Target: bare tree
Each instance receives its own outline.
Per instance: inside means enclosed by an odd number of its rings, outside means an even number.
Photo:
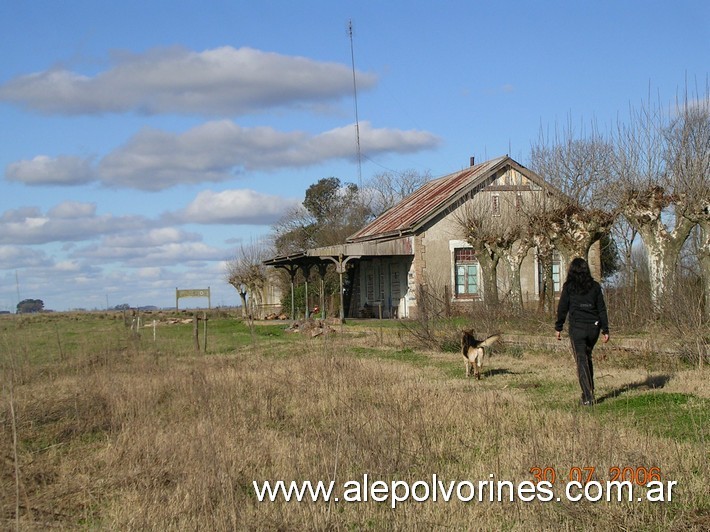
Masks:
[[[560,192],[553,202],[548,202],[544,205],[549,223],[544,224],[550,240],[562,255],[567,264],[574,257],[587,258],[590,247],[603,236],[609,233],[614,217],[609,208],[608,196],[605,192],[610,182],[613,147],[597,130],[596,125],[592,123],[588,135],[582,127],[578,135],[569,120],[561,132],[556,129],[553,138],[542,135],[531,151],[531,166]]]
[[[251,243],[246,245],[242,244],[234,258],[226,263],[226,279],[228,283],[235,287],[240,296],[242,303],[242,313],[244,317],[257,315],[259,306],[263,303],[264,291],[267,281],[267,274],[266,267],[263,263],[270,254],[270,250],[264,243]]]
[[[495,248],[496,252],[502,259],[508,273],[509,289],[507,299],[513,310],[519,311],[523,309],[523,302],[520,271],[523,262],[529,251],[535,244],[530,224],[525,212],[526,204],[534,203],[535,193],[517,193],[514,201],[511,196],[506,196],[503,202],[501,215],[494,226],[497,237],[491,240],[490,246]]]
[[[600,209],[585,209],[575,204],[566,204],[554,210],[551,214],[548,236],[563,257],[566,265],[575,257],[581,257],[587,259],[591,246],[609,232],[615,217],[612,214]]]
[[[625,217],[619,215],[612,226],[611,231],[619,252],[618,286],[626,292],[627,315],[635,316],[640,306],[641,286],[641,279],[648,279],[641,274],[639,266],[647,263],[645,256],[640,261],[637,256],[638,245],[636,246],[638,234],[635,228],[629,224]]]
[[[523,306],[520,272],[521,266],[530,249],[536,246],[542,263],[550,265],[550,279],[553,246],[549,236],[552,232],[552,208],[546,206],[555,204],[551,196],[550,190],[529,185],[500,195],[494,212],[494,203],[486,197],[486,191],[479,192],[473,201],[466,203],[455,215],[455,220],[463,237],[475,250],[481,270],[485,300],[488,306],[496,306],[500,301],[497,267],[501,260],[507,271],[509,284],[506,299],[514,310],[521,310]]]
[[[501,245],[501,235],[505,233],[502,216],[493,216],[491,202],[482,200],[480,192],[476,199],[463,205],[454,216],[456,222],[465,240],[474,250],[481,269],[481,276],[483,283],[483,289],[484,301],[488,307],[494,307],[499,304],[497,271],[497,266],[502,256],[500,252]]]
[[[524,202],[522,211],[527,223],[525,237],[536,251],[539,267],[542,273],[539,289],[539,310],[552,311],[554,304],[554,292],[553,265],[555,245],[553,222],[555,218],[555,212],[560,207],[553,194],[543,190],[540,194],[531,196],[530,201]]]
[[[683,217],[700,227],[700,238],[696,247],[698,260],[701,268],[703,282],[705,317],[710,320],[710,93],[705,98],[692,102],[686,98],[679,113],[666,130],[667,147],[666,156],[666,163],[678,185]]]
[[[661,105],[649,104],[630,111],[630,123],[618,125],[614,163],[614,185],[609,187],[610,199],[616,203],[617,210],[625,216],[629,223],[640,235],[647,250],[651,297],[654,311],[660,314],[671,287],[681,250],[696,221],[687,215],[698,210],[694,207],[697,191],[693,191],[691,184],[698,181],[685,179],[678,169],[681,164],[677,159],[679,145],[672,141],[672,131],[682,131],[683,127],[671,123]]]
[[[363,194],[369,198],[370,207],[374,216],[378,216],[386,211],[395,205],[404,198],[418,189],[431,179],[430,172],[421,173],[413,169],[409,169],[401,172],[388,171],[376,174],[365,184]]]
[[[698,257],[700,262],[703,280],[704,300],[705,316],[706,320],[710,320],[710,203],[705,209],[704,216],[699,223],[702,233],[702,238],[698,247]]]
[[[578,134],[570,120],[561,131],[556,127],[553,136],[540,133],[538,141],[531,147],[531,167],[564,195],[567,202],[586,209],[597,209],[604,210],[608,205],[608,196],[602,192],[609,186],[611,178],[611,167],[614,152],[612,144],[599,132],[595,123],[590,124],[588,133],[585,127],[581,126]]]
[[[636,243],[638,232],[628,222],[624,217],[618,217],[611,229],[614,239],[618,246],[621,263],[620,274],[625,277],[626,284],[635,287],[636,269],[636,262],[632,260],[632,255],[635,241]]]
[[[276,253],[280,255],[286,255],[296,253],[315,246],[316,238],[318,227],[310,213],[302,206],[297,206],[286,212],[272,227],[272,235],[274,242]]]

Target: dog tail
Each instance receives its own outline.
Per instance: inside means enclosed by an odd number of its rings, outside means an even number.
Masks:
[[[481,342],[480,342],[479,346],[483,347],[487,347],[492,345],[500,339],[500,335],[498,333],[487,338]]]

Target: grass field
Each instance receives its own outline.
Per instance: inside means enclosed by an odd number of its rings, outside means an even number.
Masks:
[[[196,352],[191,322],[168,323],[168,315],[147,315],[137,336],[120,314],[90,313],[0,317],[0,347],[2,358],[2,457],[0,495],[3,529],[306,530],[710,530],[709,452],[710,372],[672,356],[629,352],[602,345],[596,349],[595,379],[599,404],[586,410],[578,406],[579,391],[572,359],[566,345],[551,349],[502,344],[487,362],[482,381],[466,380],[461,354],[420,348],[408,332],[390,321],[386,327],[370,322],[333,326],[334,332],[317,336],[285,332],[285,322],[250,326],[226,314],[212,313],[206,327],[199,323],[201,352]],[[419,499],[434,475],[443,482],[509,481],[515,484],[555,477],[553,500],[512,501],[411,500],[392,506],[392,501],[345,502],[343,491],[349,481],[363,481],[365,474],[374,481],[419,483]],[[649,491],[636,485],[633,501],[571,502],[564,497],[565,480],[593,470],[592,480],[605,482],[620,473],[640,485],[651,472],[664,482],[675,481],[670,502],[637,501]],[[259,502],[254,481],[334,481],[341,501]]]

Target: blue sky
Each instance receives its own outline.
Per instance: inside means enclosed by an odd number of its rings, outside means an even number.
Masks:
[[[435,2],[329,1],[54,1],[5,0],[0,7],[0,310],[14,310],[19,298],[42,299],[49,309],[98,308],[120,304],[174,306],[175,288],[212,288],[212,305],[237,305],[239,296],[225,281],[224,264],[245,244],[264,238],[283,212],[302,201],[306,188],[325,176],[358,183],[349,21],[353,24],[363,182],[381,172],[413,169],[437,177],[464,168],[472,155],[478,162],[508,153],[524,165],[540,131],[571,123],[608,129],[648,97],[671,104],[686,86],[705,88],[710,68],[710,3],[703,1],[439,1]],[[185,300],[187,306],[203,305],[203,300]]]

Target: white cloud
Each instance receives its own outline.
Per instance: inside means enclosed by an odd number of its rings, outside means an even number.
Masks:
[[[371,153],[385,153],[389,152],[402,153],[412,153],[437,147],[441,140],[436,136],[426,131],[410,130],[403,130],[388,128],[373,128],[369,122],[365,121],[360,124],[360,133],[361,147],[362,151]]]
[[[110,187],[157,191],[183,184],[195,184],[230,180],[240,173],[258,171],[272,171],[284,168],[305,167],[336,159],[355,158],[355,125],[336,128],[316,135],[300,131],[282,132],[269,127],[244,128],[227,119],[205,123],[182,133],[174,133],[151,128],[143,129],[92,167],[92,160],[69,156],[52,157],[38,156],[31,160],[11,163],[6,170],[7,178],[30,185],[51,184],[74,185],[83,184],[95,179]],[[405,131],[387,128],[374,128],[366,121],[359,126],[362,152],[370,155],[381,153],[410,153],[433,148],[439,144],[439,139],[431,133],[413,130]]]
[[[153,129],[145,129],[137,134],[124,145],[106,156],[99,164],[98,175],[104,185],[158,191],[180,184],[226,181],[245,171],[267,171],[282,168],[311,166],[333,159],[355,158],[355,126],[341,127],[316,135],[300,132],[281,132],[268,127],[244,128],[228,120],[205,123],[181,134],[176,134]],[[372,128],[368,122],[363,122],[360,127],[361,147],[369,154],[390,152],[409,153],[438,146],[439,138],[427,132]]]
[[[45,215],[35,208],[24,208],[6,211],[0,218],[0,244],[43,244],[51,242],[79,241],[97,238],[103,235],[130,230],[147,230],[153,222],[139,216],[127,216],[115,217],[110,215],[96,216],[94,204],[75,202],[65,202],[52,209]]]
[[[48,266],[50,262],[43,251],[33,249],[21,246],[8,246],[0,245],[0,270],[6,269],[11,270],[17,270],[18,268],[39,267]]]
[[[109,235],[102,239],[102,245],[107,247],[116,248],[141,248],[161,246],[167,244],[186,242],[193,242],[201,240],[201,236],[195,233],[186,232],[173,227],[163,227],[140,232],[133,232],[125,234],[113,235]]]
[[[134,250],[124,249],[124,256],[118,256],[120,249],[113,250],[117,252],[111,257],[112,261],[120,259],[126,267],[135,268],[143,268],[147,267],[184,265],[192,263],[200,263],[225,260],[228,254],[226,250],[213,247],[201,242],[186,242],[184,243],[172,243],[150,248],[145,248],[138,252]],[[100,258],[106,250],[102,248],[91,258]]]
[[[82,265],[78,261],[72,260],[65,260],[63,261],[59,261],[55,264],[54,269],[59,272],[76,273],[80,273],[82,270]]]
[[[92,217],[96,214],[96,203],[90,203],[71,201],[66,201],[50,209],[47,213],[49,217],[68,219],[74,219]]]
[[[71,255],[74,259],[106,264],[119,263],[124,267],[137,268],[144,268],[161,266],[172,266],[189,263],[196,261],[220,261],[225,259],[228,251],[203,244],[201,235],[167,227],[142,231],[133,231],[125,234],[109,235],[96,242],[72,250]]]
[[[237,189],[218,192],[208,190],[200,192],[184,210],[165,216],[172,217],[185,223],[216,224],[255,224],[268,225],[278,220],[288,210],[298,205],[300,201],[261,193],[246,189]]]
[[[89,114],[132,111],[146,114],[177,113],[219,115],[240,115],[277,107],[302,106],[350,95],[352,90],[352,71],[348,66],[329,62],[321,62],[302,57],[281,55],[248,48],[225,47],[196,52],[177,47],[150,50],[144,54],[114,53],[114,67],[92,77],[62,69],[55,69],[17,77],[0,86],[0,100],[19,104],[44,113],[69,114]],[[372,87],[376,82],[375,75],[359,72],[358,87],[363,90]]]
[[[91,182],[96,178],[90,159],[85,159],[74,156],[61,156],[54,158],[43,155],[39,155],[30,160],[22,160],[11,163],[6,167],[5,173],[7,180],[21,182],[27,185],[79,185]]]
[[[206,244],[202,242],[189,242],[185,243],[175,243],[167,244],[158,248],[150,248],[146,254],[141,258],[129,262],[135,266],[153,266],[157,264],[169,265],[208,261],[217,261],[225,259],[226,251]]]
[[[142,268],[137,268],[136,274],[139,278],[149,280],[160,280],[164,269],[157,267],[146,267]]]

